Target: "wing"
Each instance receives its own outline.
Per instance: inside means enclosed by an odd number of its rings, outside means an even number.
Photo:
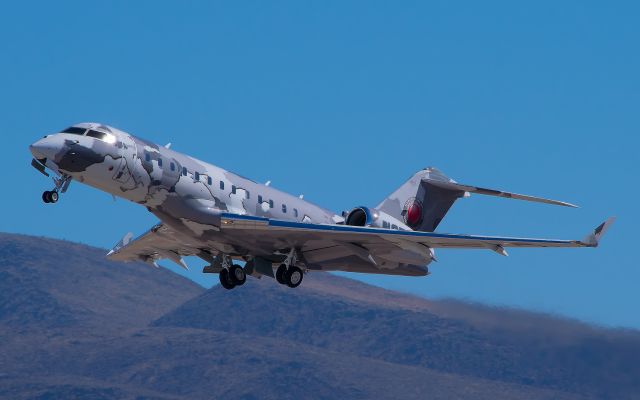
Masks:
[[[395,230],[363,227],[303,223],[232,214],[222,214],[220,231],[230,243],[240,244],[253,255],[269,258],[283,249],[298,248],[308,266],[313,269],[332,270],[417,276],[427,274],[426,265],[434,259],[432,248],[442,248],[490,249],[506,256],[506,247],[596,247],[604,233],[613,222],[613,217],[602,224],[583,240],[562,240],[483,236]],[[183,256],[198,256],[205,259],[211,256],[196,239],[188,237],[163,224],[159,224],[132,241],[132,234],[128,234],[106,255],[110,259],[120,261],[142,261],[157,266],[157,260],[168,258],[187,270]]]
[[[238,237],[246,242],[259,243],[261,247],[269,245],[273,248],[299,247],[307,260],[311,259],[312,264],[325,264],[349,256],[354,256],[364,262],[377,267],[377,271],[357,271],[387,273],[381,270],[385,260],[407,265],[412,268],[420,264],[425,264],[433,260],[433,248],[489,249],[506,256],[506,247],[596,247],[601,237],[613,221],[613,217],[602,224],[583,240],[563,240],[488,236],[407,231],[338,225],[311,224],[229,214],[223,214],[221,231],[229,238]],[[419,273],[402,273],[408,275],[416,275]]]
[[[107,255],[107,258],[117,261],[142,261],[153,265],[157,267],[157,260],[166,258],[171,260],[183,268],[188,270],[188,268],[182,257],[189,256],[200,255],[202,251],[194,241],[163,224],[158,224],[137,238],[132,240],[132,234],[128,233]]]
[[[400,240],[424,245],[433,248],[466,248],[485,249],[498,245],[504,247],[597,247],[600,238],[613,222],[613,217],[600,225],[589,235],[584,240],[567,240],[489,236],[397,230],[339,225],[303,223],[231,214],[223,214],[221,231],[228,233],[232,231],[241,232],[245,235],[255,232],[261,237],[277,238],[291,245],[302,245],[312,237],[345,242],[368,244],[373,243],[395,242]]]

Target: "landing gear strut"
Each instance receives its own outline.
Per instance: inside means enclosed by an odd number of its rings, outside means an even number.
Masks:
[[[64,175],[59,178],[53,178],[55,185],[54,189],[50,191],[43,192],[42,197],[43,202],[48,203],[54,203],[58,202],[59,198],[59,193],[65,193],[69,187],[72,177],[67,175]]]
[[[285,263],[280,264],[276,271],[275,277],[277,282],[283,285],[286,285],[292,288],[294,288],[300,285],[303,279],[304,274],[302,269],[296,266],[297,260],[298,259],[296,250],[292,248],[290,252],[284,262]]]

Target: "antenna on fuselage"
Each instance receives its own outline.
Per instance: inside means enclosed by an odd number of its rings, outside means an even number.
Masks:
[[[164,146],[167,150],[168,149],[171,147],[172,143],[170,142],[168,143]]]
[[[271,182],[269,179],[265,184],[265,186],[270,186]]]

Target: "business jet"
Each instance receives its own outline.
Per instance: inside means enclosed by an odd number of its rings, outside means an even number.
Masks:
[[[506,249],[512,247],[596,247],[614,218],[605,221],[582,240],[557,240],[440,233],[435,230],[456,200],[474,194],[493,196],[572,207],[569,203],[457,183],[435,168],[421,169],[375,207],[357,206],[347,212],[335,213],[296,196],[274,189],[269,182],[262,184],[171,149],[170,145],[160,146],[107,125],[96,123],[80,123],[43,138],[30,145],[33,167],[46,176],[53,174],[54,188],[43,193],[42,200],[53,205],[74,180],[141,205],[161,221],[136,239],[128,232],[107,255],[109,259],[121,261],[141,261],[158,267],[157,260],[168,259],[186,269],[185,256],[196,256],[208,262],[202,272],[219,274],[220,283],[226,290],[243,285],[249,275],[256,277],[268,276],[289,287],[298,287],[308,271],[342,271],[410,276],[425,276],[438,248],[491,250],[501,255],[507,255]]]

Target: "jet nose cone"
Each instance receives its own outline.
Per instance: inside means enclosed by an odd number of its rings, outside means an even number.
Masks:
[[[39,151],[39,146],[35,143],[30,145],[29,144],[29,149],[34,158],[39,159],[47,158]]]
[[[58,147],[52,139],[48,137],[45,137],[30,145],[29,148],[30,151],[35,158],[39,160],[44,159],[48,159],[53,160],[57,151],[58,151]]]

